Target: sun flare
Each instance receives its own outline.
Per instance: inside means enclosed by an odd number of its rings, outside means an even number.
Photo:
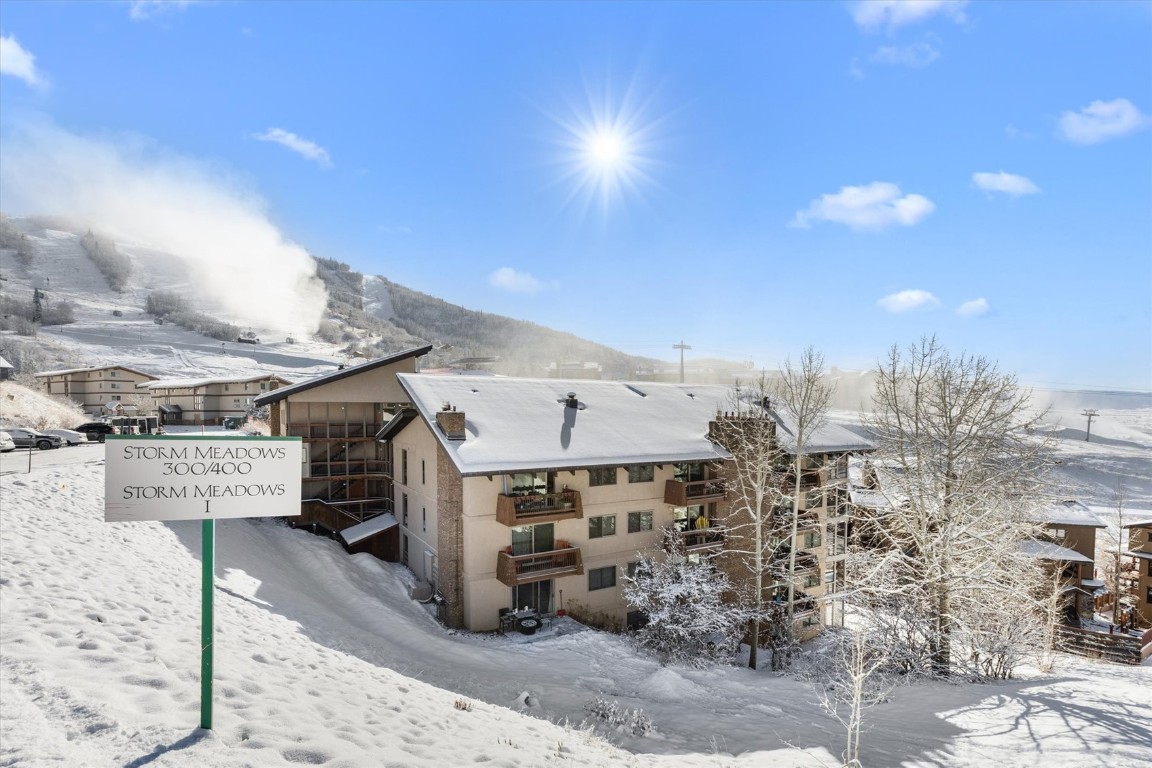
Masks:
[[[656,128],[661,121],[652,119],[650,114],[652,99],[638,99],[633,83],[618,100],[606,95],[600,98],[590,95],[583,105],[569,104],[564,117],[553,114],[553,119],[565,130],[562,138],[563,156],[558,158],[562,168],[561,182],[570,185],[566,205],[578,200],[584,208],[599,207],[605,216],[624,205],[626,198],[642,196],[642,188],[656,184],[648,172],[654,166],[653,157]]]

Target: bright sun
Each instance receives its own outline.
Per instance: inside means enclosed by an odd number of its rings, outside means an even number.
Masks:
[[[624,205],[628,197],[643,197],[643,188],[656,184],[648,172],[655,164],[653,158],[660,120],[651,117],[652,98],[641,99],[633,84],[618,98],[590,96],[585,105],[570,104],[565,114],[552,116],[564,131],[558,142],[562,148],[562,155],[557,159],[562,168],[560,182],[570,185],[565,205],[576,202],[585,208],[598,207],[605,216]]]
[[[600,131],[588,136],[586,149],[590,163],[605,170],[614,169],[620,166],[622,162],[626,160],[627,148],[625,137],[617,133],[609,131]]]

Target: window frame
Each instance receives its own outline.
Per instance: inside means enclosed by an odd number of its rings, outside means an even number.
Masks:
[[[630,465],[628,468],[628,480],[630,484],[637,483],[654,482],[655,468],[655,464],[640,464],[638,465]]]
[[[588,592],[612,588],[617,587],[617,567],[613,565],[596,568],[588,569]],[[602,578],[610,573],[611,575],[610,583],[603,583]],[[594,577],[597,583],[594,586]]]
[[[591,468],[588,470],[589,478],[589,487],[599,487],[616,485],[618,481],[618,467],[600,467],[598,468]]]
[[[603,515],[592,516],[588,518],[588,540],[604,538],[611,536],[615,536],[617,532],[616,519],[616,513]],[[604,523],[605,519],[611,519],[610,532],[604,532]],[[598,532],[593,533],[593,522],[598,521]]]
[[[627,533],[630,534],[646,532],[654,530],[654,510],[639,510],[627,512]],[[647,528],[643,524],[645,519],[647,519]],[[634,518],[636,521],[636,526],[634,529],[633,522]]]

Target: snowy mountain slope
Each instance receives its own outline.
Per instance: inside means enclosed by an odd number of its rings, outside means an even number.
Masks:
[[[305,763],[336,766],[597,765],[721,766],[739,768],[834,764],[842,733],[815,705],[805,683],[731,666],[707,671],[661,666],[613,636],[587,631],[525,643],[445,631],[406,595],[405,571],[363,555],[350,557],[329,541],[268,521],[224,520],[218,530],[216,727],[210,734],[197,730],[198,696],[199,527],[195,522],[104,524],[101,519],[101,445],[74,449],[77,463],[0,476],[0,532],[1,762],[24,766],[269,766]],[[948,766],[1141,766],[1152,756],[1152,713],[1146,705],[1152,666],[1117,667],[1064,657],[1055,675],[984,685],[921,684],[896,690],[888,703],[868,711],[864,745],[865,765]],[[634,754],[617,751],[595,738],[514,712],[581,719],[583,705],[599,696],[645,711],[657,728],[655,737],[635,740],[613,732]],[[455,708],[458,697],[472,702],[471,712]],[[815,748],[811,758],[787,745]]]

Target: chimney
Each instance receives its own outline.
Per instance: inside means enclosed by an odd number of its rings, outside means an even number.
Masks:
[[[465,427],[465,413],[458,411],[454,410],[442,410],[436,413],[436,420],[437,424],[446,437],[451,440],[463,440],[466,438]]]
[[[568,392],[566,396],[565,406],[569,408],[579,408],[579,402],[577,396],[575,392]]]

